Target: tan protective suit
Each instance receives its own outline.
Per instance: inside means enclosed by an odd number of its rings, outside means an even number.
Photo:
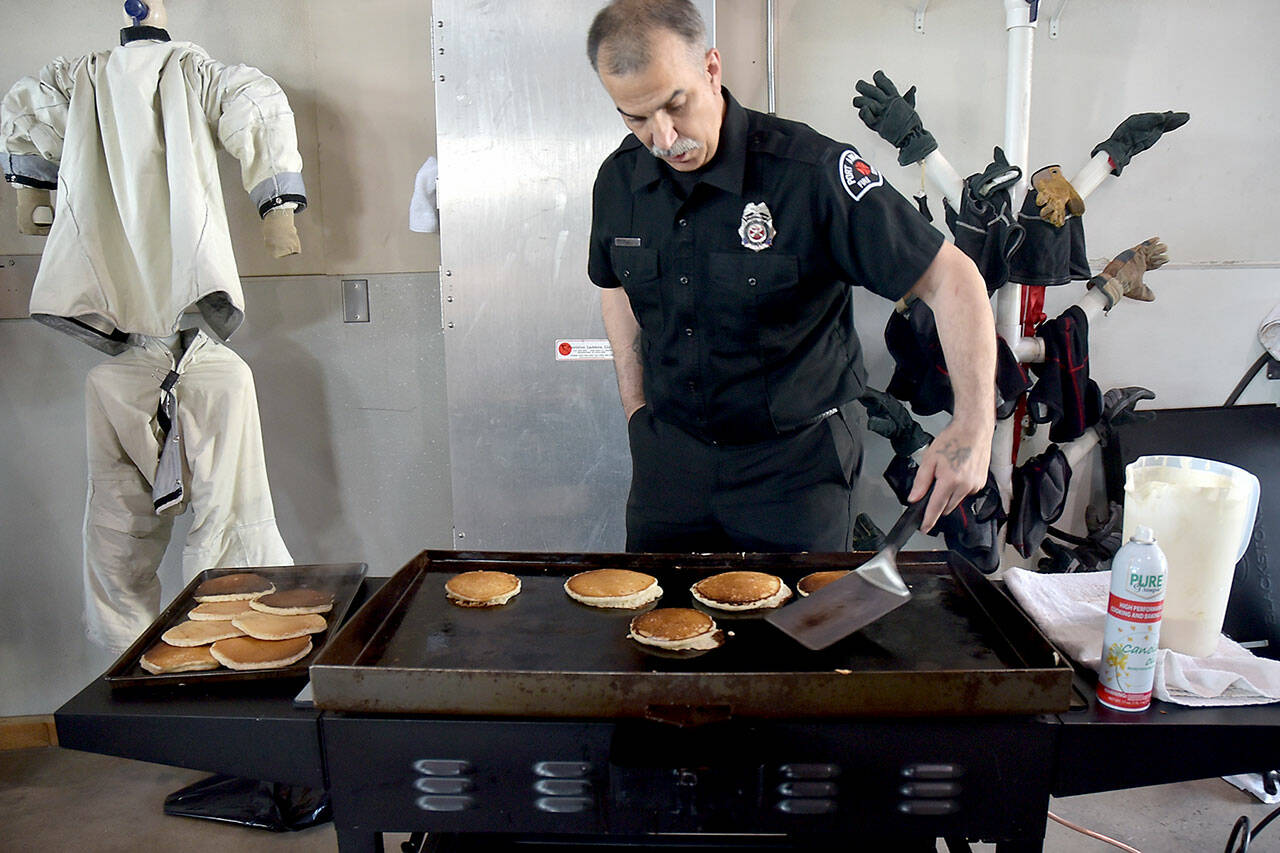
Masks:
[[[0,108],[0,162],[10,182],[58,190],[54,218],[29,306],[33,318],[67,332],[105,352],[116,354],[128,347],[126,333],[162,337],[176,333],[183,310],[195,304],[217,336],[227,339],[243,320],[243,297],[228,230],[216,160],[218,144],[240,161],[243,185],[263,216],[280,205],[306,206],[292,110],[280,86],[256,68],[218,63],[196,45],[185,42],[143,40],[71,60],[59,58],[11,87]]]
[[[291,565],[293,561],[278,531],[267,478],[254,383],[249,367],[236,353],[204,334],[195,330],[182,333],[186,348],[176,366],[173,353],[161,343],[151,339],[90,370],[85,387],[89,477],[84,533],[85,614],[87,632],[93,641],[117,653],[124,650],[159,614],[161,586],[156,574],[170,537],[174,516],[190,505],[194,516],[183,553],[182,568],[185,581],[206,568]],[[170,370],[176,371],[177,425],[181,437],[182,481],[185,500],[159,515],[154,508],[152,487],[162,444],[156,417],[161,385]]]
[[[239,160],[243,185],[263,217],[277,208],[301,209],[306,203],[292,111],[280,86],[254,67],[220,64],[191,42],[170,42],[164,30],[125,29],[127,45],[71,60],[59,58],[13,86],[0,105],[0,163],[10,183],[58,191],[54,217],[29,306],[34,318],[117,357],[90,370],[86,385],[89,485],[84,531],[85,620],[91,640],[120,652],[158,615],[161,589],[156,572],[169,541],[173,516],[191,505],[194,516],[182,558],[187,580],[205,568],[292,564],[276,525],[266,471],[252,374],[243,359],[202,333],[184,332],[181,361],[159,339],[177,333],[183,310],[196,305],[213,333],[227,339],[243,320],[243,298],[223,205],[216,152],[221,147]],[[170,412],[175,422],[162,459],[162,424]],[[161,390],[171,369],[172,396]]]

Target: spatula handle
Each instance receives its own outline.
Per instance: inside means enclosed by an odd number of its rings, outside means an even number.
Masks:
[[[892,548],[897,552],[919,528],[923,519],[926,507],[933,490],[932,485],[925,496],[918,501],[909,505],[899,518],[886,536],[884,548]]]

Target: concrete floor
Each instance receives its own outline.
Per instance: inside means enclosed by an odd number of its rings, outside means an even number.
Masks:
[[[213,822],[163,815],[163,799],[168,793],[205,777],[205,773],[53,747],[0,752],[0,851],[92,851],[96,853],[135,853],[140,850],[180,850],[186,853],[297,853],[338,849],[332,823],[295,833],[273,833]],[[1235,820],[1245,813],[1255,825],[1272,809],[1219,779],[1054,800],[1050,808],[1062,817],[1118,839],[1146,853],[1175,853],[1222,850]],[[1046,834],[1045,853],[1101,853],[1116,849],[1050,822]],[[1251,852],[1280,851],[1280,823],[1269,825],[1250,848]],[[393,853],[404,836],[387,836],[386,848]],[[975,845],[975,850],[990,851],[993,845]]]

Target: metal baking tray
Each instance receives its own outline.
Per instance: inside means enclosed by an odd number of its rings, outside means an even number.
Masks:
[[[205,570],[199,573],[106,672],[105,679],[113,689],[189,685],[208,685],[229,682],[241,683],[255,680],[305,677],[310,663],[316,659],[324,646],[335,634],[334,626],[341,624],[367,571],[365,563],[299,565],[283,567],[249,567]],[[185,621],[187,612],[195,606],[194,591],[203,581],[215,577],[246,572],[256,573],[272,581],[279,591],[304,586],[332,594],[334,598],[333,608],[324,615],[329,626],[325,631],[312,636],[313,650],[305,657],[285,668],[256,670],[233,670],[225,668],[201,671],[155,674],[147,672],[139,664],[140,657],[171,627]]]
[[[715,572],[745,569],[776,573],[790,586],[810,571],[857,567],[871,554],[549,554],[428,550],[414,558],[350,619],[310,669],[316,707],[352,712],[587,718],[643,717],[681,721],[736,717],[812,717],[860,715],[1027,714],[1065,711],[1070,705],[1072,669],[1036,627],[980,573],[959,557],[933,552],[906,553],[898,561],[915,595],[910,603],[827,650],[808,651],[759,618],[716,614],[718,626],[731,633],[723,647],[686,660],[655,656],[626,637],[633,611],[598,610],[570,600],[561,587],[568,575],[594,568],[628,568],[656,575],[665,593],[657,606],[693,606],[690,584]],[[455,573],[477,569],[505,570],[522,578],[523,590],[506,606],[484,609],[460,608],[447,602],[442,585]]]

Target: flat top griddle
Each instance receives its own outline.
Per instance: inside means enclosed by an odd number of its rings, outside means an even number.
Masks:
[[[965,615],[965,603],[945,576],[916,571],[909,578],[915,598],[900,619],[883,619],[831,649],[816,653],[803,649],[759,617],[729,614],[706,608],[692,599],[687,587],[705,572],[685,579],[677,569],[667,573],[661,583],[664,593],[659,603],[634,610],[604,610],[570,600],[562,588],[567,575],[522,575],[523,590],[510,604],[495,608],[461,608],[446,601],[442,585],[454,572],[442,567],[423,574],[419,592],[408,601],[394,633],[366,649],[363,662],[374,666],[482,670],[592,672],[694,671],[699,672],[825,672],[837,669],[918,670],[1002,668],[1002,662],[980,630]],[[693,607],[711,615],[728,637],[722,648],[691,657],[668,657],[626,639],[632,617],[655,607]],[[926,644],[919,641],[941,628],[957,642]]]
[[[810,652],[756,616],[709,611],[728,636],[722,647],[693,657],[675,657],[644,648],[626,637],[630,619],[643,610],[604,610],[577,603],[564,594],[563,583],[572,574],[594,568],[626,568],[655,574],[665,593],[656,606],[702,607],[689,595],[690,584],[716,572],[746,569],[776,573],[790,586],[811,571],[857,567],[870,554],[786,555],[750,554],[656,555],[425,551],[408,564],[345,627],[310,669],[317,706],[333,710],[515,716],[672,716],[698,708],[713,715],[786,716],[879,713],[1034,713],[1064,710],[1069,706],[1071,670],[1027,619],[966,562],[953,559],[951,567],[935,554],[905,554],[901,566],[915,597],[907,605],[824,651]],[[522,593],[498,608],[461,608],[446,601],[443,583],[456,573],[478,569],[504,570],[522,578]]]

